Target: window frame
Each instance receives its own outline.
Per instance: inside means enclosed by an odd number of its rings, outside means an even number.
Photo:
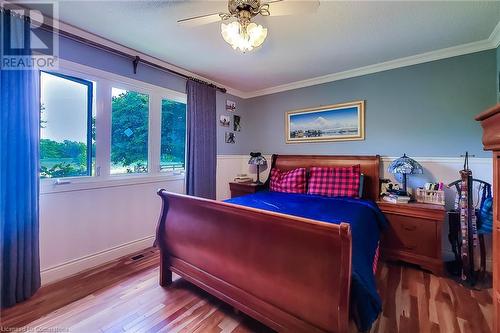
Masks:
[[[187,163],[186,164],[187,154],[187,100],[187,94],[185,99],[181,100],[174,99],[162,96],[160,99],[160,118],[159,125],[160,129],[159,148],[158,157],[159,155],[158,172],[161,174],[185,174]],[[162,171],[161,166],[161,127],[163,119],[162,114],[162,103],[165,99],[184,104],[186,105],[186,124],[185,122],[186,135],[185,139],[184,168],[183,170],[174,170],[170,171],[168,170]]]
[[[95,92],[95,115],[96,119],[95,158],[95,172],[90,176],[67,177],[63,178],[48,178],[40,179],[41,193],[62,192],[96,188],[120,186],[147,183],[166,180],[177,180],[184,179],[184,172],[177,172],[160,171],[161,119],[161,101],[165,98],[187,104],[187,95],[183,92],[176,91],[91,67],[60,59],[58,70],[50,71],[49,74],[66,76],[96,83],[91,92]],[[110,170],[111,164],[112,94],[112,88],[131,90],[149,95],[148,144],[148,172],[135,174],[111,174]]]
[[[91,81],[68,75],[51,71],[40,71],[39,73],[40,87],[41,90],[41,83],[42,73],[48,74],[57,77],[83,85],[87,87],[87,133],[86,137],[87,153],[86,168],[87,166],[87,175],[83,176],[73,177],[64,177],[64,179],[69,178],[89,177],[93,176],[92,163],[92,126],[93,106],[94,102],[93,98],[94,86],[93,82]],[[41,100],[40,103],[41,106]]]

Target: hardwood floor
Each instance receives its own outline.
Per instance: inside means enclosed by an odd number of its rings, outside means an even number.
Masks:
[[[432,274],[407,266],[402,266],[398,264],[382,263],[377,273],[377,286],[383,302],[383,310],[382,314],[372,328],[371,333],[398,332],[438,332],[485,333],[492,332],[493,314],[492,289],[478,291],[468,289],[450,279],[438,277]]]
[[[52,332],[143,332],[273,332],[266,327],[241,313],[235,313],[231,308],[199,289],[181,279],[177,279],[171,287],[165,289],[158,285],[158,266],[159,254],[155,249],[141,252],[144,257],[138,260],[131,260],[132,256],[118,260],[63,281],[44,287],[31,299],[14,307],[1,311],[1,332],[14,327],[36,328],[40,330],[50,328]],[[411,267],[381,262],[377,275],[379,291],[384,302],[382,315],[372,328],[371,333],[414,332],[492,332],[492,299],[491,290],[476,291],[467,289],[448,279],[438,277]],[[357,332],[352,324],[351,331]]]

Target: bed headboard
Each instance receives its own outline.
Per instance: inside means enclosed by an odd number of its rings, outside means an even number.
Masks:
[[[338,155],[280,155],[274,154],[272,157],[271,168],[275,167],[282,170],[290,170],[296,168],[303,167],[308,169],[313,166],[334,167],[346,167],[359,164],[361,167],[361,171],[364,175],[364,190],[363,197],[367,199],[377,200],[379,196],[380,155],[370,156],[364,156],[348,155],[344,156]],[[269,177],[265,184],[267,188],[269,185]]]

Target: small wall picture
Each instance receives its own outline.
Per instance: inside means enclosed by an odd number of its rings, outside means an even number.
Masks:
[[[235,133],[231,132],[226,132],[225,135],[225,143],[231,144],[235,144]]]
[[[240,132],[241,130],[241,117],[237,115],[234,115],[233,118],[233,130],[236,132]]]
[[[359,140],[364,140],[365,134],[365,101],[357,101],[345,103],[292,111],[285,112],[285,135],[286,143],[313,142],[338,141]]]
[[[236,102],[230,100],[226,100],[226,111],[231,112],[235,112],[236,110]]]
[[[230,116],[228,115],[221,115],[220,118],[219,122],[221,126],[225,127],[229,127],[230,125]]]

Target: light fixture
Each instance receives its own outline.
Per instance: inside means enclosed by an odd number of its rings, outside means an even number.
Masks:
[[[227,22],[221,24],[221,33],[225,41],[235,49],[244,53],[252,50],[262,45],[267,36],[268,29],[251,21],[253,18],[258,17],[289,15],[301,15],[316,12],[320,4],[320,0],[310,0],[304,1],[286,0],[227,0],[227,12],[212,13],[205,15],[199,15],[178,20],[177,23],[189,26],[195,26],[220,21]]]
[[[263,43],[267,36],[267,28],[264,27],[253,22],[241,21],[242,20],[229,23],[228,24],[224,23],[221,24],[221,33],[225,41],[233,47],[233,49],[238,50],[244,53],[258,47]]]
[[[402,182],[403,188],[398,195],[408,195],[407,188],[407,174],[423,174],[423,168],[418,162],[404,154],[403,156],[395,160],[390,164],[388,168],[388,172],[395,174],[402,174]]]
[[[252,183],[260,185],[264,184],[260,181],[260,166],[264,166],[267,165],[267,161],[263,155],[259,152],[253,153],[255,152],[251,152],[250,155],[251,156],[248,163],[250,165],[256,165],[257,169],[257,180]]]

